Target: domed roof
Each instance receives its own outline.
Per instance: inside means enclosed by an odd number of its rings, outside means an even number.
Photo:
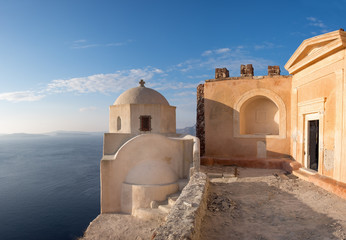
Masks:
[[[114,103],[114,105],[129,104],[156,104],[169,105],[168,101],[166,99],[163,95],[156,91],[150,88],[145,87],[144,84],[145,83],[142,79],[139,83],[141,84],[140,85],[139,87],[132,88],[126,91],[119,96]]]

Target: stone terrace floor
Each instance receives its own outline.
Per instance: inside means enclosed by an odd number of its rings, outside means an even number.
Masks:
[[[269,169],[253,169],[230,167],[205,167],[200,168],[209,175],[211,181],[208,196],[208,207],[201,228],[201,239],[205,240],[220,239],[295,239],[346,239],[346,201],[308,182],[302,180],[281,170]]]

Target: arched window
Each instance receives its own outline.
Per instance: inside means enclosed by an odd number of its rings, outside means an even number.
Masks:
[[[121,130],[121,119],[119,115],[117,118],[117,131]]]
[[[249,99],[241,106],[240,111],[240,134],[245,135],[243,134],[260,135],[279,135],[279,110],[275,103],[268,98],[263,96],[256,96]]]

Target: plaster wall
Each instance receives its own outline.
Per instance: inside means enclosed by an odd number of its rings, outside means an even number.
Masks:
[[[345,128],[344,122],[345,110],[345,105],[343,104],[345,92],[345,49],[330,53],[330,55],[304,67],[294,74],[292,84],[292,137],[292,156],[306,168],[306,145],[305,141],[306,137],[306,128],[305,123],[310,114],[317,113],[320,124],[320,134],[321,140],[319,143],[319,173],[339,181],[346,181],[345,163],[346,159],[343,152],[345,142],[343,133]]]
[[[130,105],[128,104],[124,104],[122,105],[112,105],[110,106],[109,125],[109,132],[112,133],[131,133],[131,126],[130,121],[128,121],[130,118]],[[121,121],[121,127],[118,131],[118,117],[120,117]]]
[[[157,104],[123,104],[121,105],[111,105],[110,110],[109,129],[110,133],[130,133],[135,134],[148,133],[146,132],[140,132],[140,116],[145,115],[151,116],[151,133],[176,133],[176,121],[175,114],[176,107],[167,105]],[[121,126],[119,130],[119,117],[121,122]]]
[[[187,178],[189,174],[190,164],[193,158],[192,145],[193,147],[193,139],[169,138],[156,134],[143,134],[135,137],[123,144],[116,154],[112,156],[108,155],[103,157],[101,161],[101,213],[121,212],[121,206],[122,186],[125,181],[130,171],[140,164],[146,165],[145,162],[157,161],[167,165],[178,178]],[[165,173],[158,171],[152,171],[147,168],[143,168],[143,174],[154,175],[160,178],[160,175]]]
[[[253,97],[243,104],[241,108],[240,115],[240,134],[256,134],[279,135],[279,112],[278,108],[273,101],[265,97]]]
[[[291,83],[291,76],[265,76],[261,77],[246,77],[228,78],[221,80],[207,80],[204,85],[205,117],[205,130],[206,156],[224,158],[272,158],[285,157],[290,154],[290,127]],[[243,135],[239,133],[240,129],[235,132],[235,121],[234,117],[240,114],[235,108],[236,103],[249,92],[255,92],[259,90],[259,97],[267,97],[266,92],[277,99],[270,99],[275,103],[281,102],[282,119],[280,121],[280,135],[268,135],[262,134],[257,136],[253,135]]]
[[[160,133],[175,133],[176,131],[176,107],[172,106],[169,106],[161,105],[161,114],[160,129]]]
[[[142,115],[151,115],[151,133],[175,133],[176,126],[175,123],[175,107],[157,104],[131,104],[131,133],[137,134],[146,133],[140,131],[140,122],[139,117]],[[168,114],[165,116],[163,115]]]
[[[104,134],[103,145],[103,155],[109,155],[113,154],[114,155],[122,145],[135,136],[135,134],[125,133],[106,133]]]

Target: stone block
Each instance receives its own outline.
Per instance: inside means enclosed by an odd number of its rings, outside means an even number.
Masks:
[[[240,70],[241,77],[250,77],[254,76],[254,69],[252,65],[253,64],[248,64],[246,65],[241,65]]]
[[[216,68],[215,71],[215,79],[221,78],[225,78],[229,77],[229,70],[228,72],[227,68]]]
[[[280,75],[280,67],[278,66],[268,66],[268,76],[271,76]]]

